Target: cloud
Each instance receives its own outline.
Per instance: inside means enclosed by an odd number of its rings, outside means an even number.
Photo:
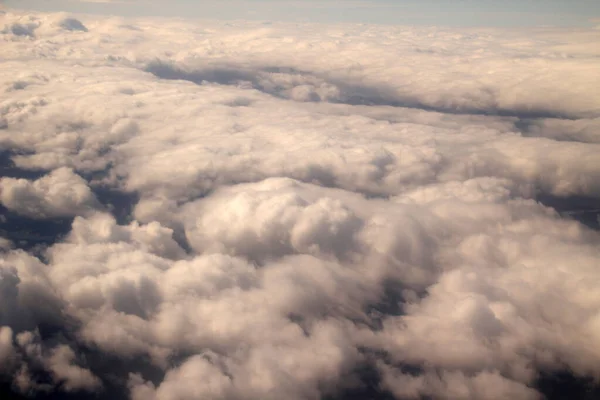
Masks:
[[[87,32],[87,28],[78,20],[74,18],[65,18],[60,22],[60,26],[65,29],[71,31],[80,31]]]
[[[72,349],[67,346],[63,345],[52,350],[51,356],[49,358],[48,363],[55,380],[60,382],[65,391],[69,392],[83,390],[94,390],[101,386],[100,380],[88,370],[72,364],[76,356]]]
[[[12,329],[7,326],[0,328],[0,362],[3,367],[1,372],[5,373],[10,369],[6,367],[12,363],[15,356],[13,347],[12,342]]]
[[[4,32],[8,33],[9,32],[17,36],[25,36],[32,37],[34,36],[34,32],[37,27],[35,24],[28,24],[26,25],[18,23],[13,23],[10,27],[6,27],[4,31]]]
[[[84,214],[100,206],[98,202],[85,181],[70,169],[66,168],[60,168],[34,182],[23,179],[5,178],[0,179],[2,190],[0,194],[0,202],[7,208],[20,214],[39,219],[44,218],[72,216]]]
[[[141,18],[137,19],[6,12],[1,17],[4,62],[0,67],[0,148],[0,219],[3,237],[0,241],[0,382],[12,391],[39,397],[73,395],[83,398],[182,399],[282,399],[404,398],[535,399],[554,396],[542,380],[565,373],[578,383],[597,378],[599,369],[597,285],[600,235],[582,215],[597,216],[600,181],[598,126],[600,103],[595,84],[598,67],[597,37],[588,31],[461,29],[193,21]],[[49,238],[34,245],[22,241],[43,232]]]

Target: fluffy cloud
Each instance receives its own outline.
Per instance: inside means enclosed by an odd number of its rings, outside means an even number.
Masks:
[[[88,186],[87,182],[68,168],[60,168],[35,181],[31,181],[24,179],[4,178],[0,179],[1,190],[0,195],[0,204],[12,211],[33,218],[41,219],[45,218],[81,215],[88,213],[100,205]]]
[[[535,399],[553,395],[537,384],[541,377],[566,371],[581,380],[600,377],[597,292],[600,234],[566,215],[595,214],[600,194],[598,66],[597,36],[587,31],[558,32],[551,29],[520,31],[216,22],[20,14],[8,12],[1,15],[4,64],[0,64],[0,153],[2,222],[25,221],[32,226],[65,218],[70,232],[31,249],[21,245],[16,225],[0,243],[0,379],[21,393],[74,393],[78,396],[143,399],[314,399],[353,396],[452,399]]]

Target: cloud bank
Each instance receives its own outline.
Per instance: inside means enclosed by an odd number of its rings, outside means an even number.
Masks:
[[[426,28],[134,19],[6,12],[1,15],[3,60],[0,66],[0,229],[0,391],[33,398],[226,399],[532,399],[551,398],[565,388],[558,377],[570,380],[570,397],[597,393],[600,374],[599,220],[600,188],[600,115],[598,38],[594,30],[457,30]]]

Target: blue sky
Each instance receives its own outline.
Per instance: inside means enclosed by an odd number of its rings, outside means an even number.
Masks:
[[[600,12],[600,0],[419,0],[223,0],[72,0],[4,0],[5,4],[10,7],[48,11],[61,11],[125,15],[181,16],[200,17],[215,19],[249,19],[283,21],[354,22],[413,25],[486,26],[532,26],[547,25],[570,26],[590,26],[599,24]]]

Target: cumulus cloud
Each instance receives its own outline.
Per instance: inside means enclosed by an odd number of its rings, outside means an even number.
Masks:
[[[5,178],[0,179],[1,190],[0,195],[0,201],[6,208],[20,214],[35,218],[44,218],[73,216],[87,213],[100,205],[88,186],[87,182],[68,168],[60,168],[35,181],[30,181],[25,179]]]
[[[14,374],[14,379],[12,383],[14,389],[23,394],[30,395],[52,391],[54,387],[58,387],[67,392],[96,392],[101,386],[101,381],[87,369],[77,365],[75,353],[68,345],[60,345],[49,349],[42,343],[38,331],[28,331],[20,333],[14,337],[10,327],[1,327],[0,331],[3,348],[3,372],[8,372]],[[48,375],[51,382],[44,382],[40,378],[44,375]]]
[[[24,395],[72,393],[79,398],[184,399],[316,399],[327,398],[538,399],[554,395],[540,384],[542,378],[567,372],[577,383],[600,377],[597,291],[600,236],[583,214],[596,217],[600,196],[598,64],[598,37],[591,31],[456,29],[196,21],[8,13],[0,14],[4,61],[0,66],[0,208],[3,236],[0,240],[0,383]],[[44,242],[29,248],[21,240],[25,231],[54,231]]]

